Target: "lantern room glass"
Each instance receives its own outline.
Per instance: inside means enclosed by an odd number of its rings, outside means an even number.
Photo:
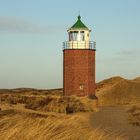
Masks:
[[[84,41],[85,39],[85,35],[84,31],[72,31],[70,32],[69,33],[69,41]]]

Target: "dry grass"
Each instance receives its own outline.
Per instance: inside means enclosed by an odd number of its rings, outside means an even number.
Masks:
[[[111,78],[107,79],[106,79],[96,84],[96,92],[98,92],[112,86],[121,81],[124,80],[124,79],[118,76],[114,77]]]
[[[66,97],[68,96],[46,96],[45,98],[41,98],[36,100],[32,100],[32,102],[28,102],[25,107],[30,109],[37,110],[41,110],[47,112],[51,112],[64,113],[66,112],[66,108],[68,104],[69,106],[69,110],[70,108],[71,112],[79,112],[94,111],[93,100],[86,98],[84,98],[81,102],[80,98],[79,98],[72,96]],[[83,101],[87,101],[86,103]]]
[[[65,115],[64,114],[60,115],[53,113],[55,114],[43,114],[32,112],[24,112],[13,110],[3,110],[5,111],[0,111],[0,139],[3,140],[18,140],[16,139],[25,140],[125,140],[125,138],[123,138],[122,134],[117,133],[117,134],[101,130],[102,129],[96,128],[98,129],[93,129],[89,123],[89,115],[84,113],[83,114]]]
[[[98,92],[97,91],[97,95],[100,101],[100,105],[104,106],[113,105],[121,105],[132,104],[140,102],[140,82],[133,80],[128,80],[122,79],[124,80],[118,80],[115,84],[114,82],[111,86],[109,82],[109,87],[108,85],[107,87],[108,84],[108,83],[103,83],[106,84],[107,84],[103,89]]]
[[[18,94],[13,94],[9,93],[11,94],[0,94],[0,101],[5,103],[12,104],[19,104],[17,103],[25,104],[34,100],[38,98],[37,96],[22,95]]]
[[[32,95],[62,95],[63,94],[63,90],[61,89],[48,89],[50,90],[44,89],[40,89],[26,88],[19,88],[15,89],[0,89],[0,95],[5,94],[9,94],[24,95],[29,95],[27,96]]]
[[[139,126],[140,128],[140,104],[137,104],[132,106],[128,109],[129,115],[129,122],[134,125],[137,126]]]
[[[7,89],[0,90],[0,103],[5,105],[9,105],[10,107],[5,107],[0,106],[0,140],[18,140],[16,139],[25,140],[128,140],[119,132],[112,132],[104,128],[100,128],[93,127],[93,124],[91,122],[91,118],[93,118],[95,111],[98,111],[98,100],[92,100],[86,97],[77,97],[73,96],[67,97],[68,96],[63,96],[62,89],[50,90],[41,90],[33,89],[21,88],[19,89],[5,90]],[[99,98],[100,105],[104,106],[121,105],[131,104],[140,102],[140,82],[139,78],[132,80],[126,80],[120,77],[115,77],[103,81],[97,84],[97,94]],[[132,107],[128,110],[130,117],[129,122],[134,125],[139,126],[140,124],[140,105],[136,104],[137,105]],[[66,115],[65,111],[68,104],[73,112],[77,112],[72,114]],[[25,105],[25,108],[20,108],[21,103]],[[101,114],[101,119],[106,118]]]
[[[47,112],[51,112],[64,113],[66,112],[66,108],[69,104],[69,110],[70,108],[71,112],[81,112],[92,111],[96,111],[98,107],[95,104],[96,100],[89,99],[88,97],[79,97],[81,98],[74,96],[63,96],[58,94],[54,95],[28,95],[14,94],[8,93],[10,94],[0,94],[0,96],[1,102],[11,104],[25,104],[25,106],[26,108],[34,110],[38,110]]]

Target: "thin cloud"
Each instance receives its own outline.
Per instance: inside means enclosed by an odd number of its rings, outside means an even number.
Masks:
[[[140,55],[140,49],[134,48],[136,49],[129,49],[123,50],[117,53],[118,55],[123,56],[131,56],[136,55],[134,56],[139,55]]]
[[[106,56],[98,58],[97,56],[97,61],[99,61],[101,63],[107,63],[110,62],[108,63],[112,62],[113,64],[113,62],[117,63],[115,62],[119,63],[134,62],[140,59],[137,58],[140,58],[140,49],[138,48],[131,48],[133,49],[129,48],[125,50],[124,48],[122,51],[120,51],[113,54],[115,55]]]
[[[0,31],[16,32],[29,33],[45,33],[50,32],[49,28],[45,27],[35,24],[32,23],[22,19],[11,17],[0,17]]]

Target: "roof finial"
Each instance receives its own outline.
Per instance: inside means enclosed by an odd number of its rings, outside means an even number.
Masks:
[[[80,20],[81,19],[80,12],[79,10],[78,20]]]

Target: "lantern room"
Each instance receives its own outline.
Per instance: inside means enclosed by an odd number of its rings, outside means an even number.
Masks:
[[[95,43],[90,41],[90,34],[91,30],[87,28],[85,24],[84,26],[84,24],[81,20],[81,16],[79,14],[77,21],[72,27],[67,30],[68,34],[68,41],[64,42],[63,41],[63,45],[64,49],[95,49]]]

